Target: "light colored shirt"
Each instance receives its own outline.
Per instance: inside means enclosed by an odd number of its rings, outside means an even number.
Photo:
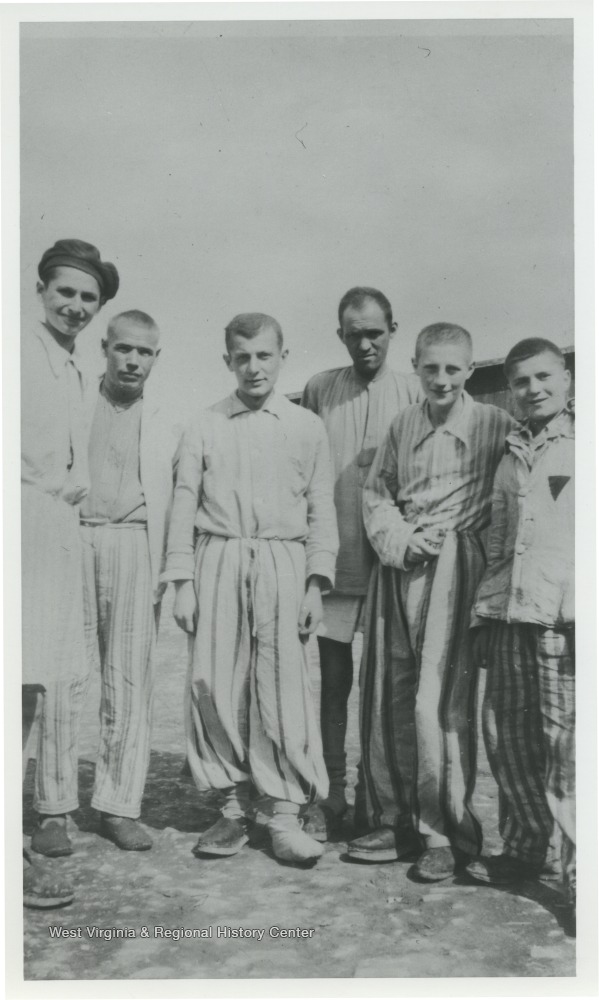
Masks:
[[[352,366],[321,372],[308,381],[302,397],[302,405],[321,417],[327,430],[335,476],[335,503],[340,541],[336,570],[336,592],[360,597],[366,593],[374,556],[365,531],[362,513],[362,492],[377,449],[395,416],[409,404],[416,402],[420,393],[419,380],[383,367],[371,381],[363,380]]]
[[[144,522],[148,519],[140,476],[140,434],[142,407],[142,397],[126,406],[111,400],[102,385],[99,392],[90,434],[89,451],[90,490],[81,507],[81,518],[98,523],[114,523],[128,521]]]
[[[187,428],[181,444],[164,580],[194,579],[194,532],[232,538],[278,539],[304,543],[306,550],[306,576],[321,575],[333,586],[338,540],[334,508],[332,474],[326,433],[321,420],[274,392],[260,410],[249,410],[235,393],[199,414]]]
[[[83,401],[83,377],[76,351],[72,354],[59,345],[44,325],[40,322],[35,329],[23,333],[21,343],[21,479],[23,484],[60,498],[71,504],[77,504],[88,492],[89,482]]]
[[[405,569],[404,560],[406,549],[416,528],[434,527],[448,531],[481,531],[489,523],[494,473],[504,452],[506,436],[515,423],[507,412],[492,405],[477,403],[465,391],[446,422],[436,427],[430,421],[428,401],[408,407],[393,422],[376,456],[363,493],[363,509],[367,534],[379,558],[384,565]]]
[[[529,623],[553,627],[573,625],[575,617],[574,599],[575,427],[574,406],[572,402],[534,437],[526,423],[512,432],[507,439],[507,451],[498,468],[495,480],[487,567],[475,599],[473,624],[484,624],[480,619],[497,619],[510,623]]]

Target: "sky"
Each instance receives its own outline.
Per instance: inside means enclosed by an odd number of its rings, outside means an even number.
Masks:
[[[40,315],[34,292],[39,256],[60,237],[79,237],[95,244],[120,270],[121,288],[79,339],[89,363],[100,363],[99,344],[109,317],[130,307],[149,311],[162,329],[162,355],[151,377],[153,392],[179,422],[197,407],[211,405],[235,387],[222,359],[224,326],[239,311],[262,311],[278,318],[291,353],[279,382],[282,391],[298,391],[316,371],[347,364],[350,359],[336,336],[338,300],[355,284],[375,285],[389,296],[399,328],[388,357],[394,368],[409,370],[415,336],[424,325],[442,319],[462,324],[472,332],[477,360],[501,357],[520,337],[540,334],[565,347],[574,341],[572,36],[570,20],[480,20],[409,21],[29,23],[21,26],[21,299],[24,324]]]

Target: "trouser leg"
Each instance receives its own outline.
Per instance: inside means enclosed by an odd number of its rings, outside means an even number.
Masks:
[[[490,629],[486,691],[483,707],[483,730],[489,762],[500,792],[499,826],[506,854],[539,867],[544,863],[553,829],[553,818],[547,804],[545,789],[545,751],[539,701],[535,626],[495,622],[488,624]]]
[[[22,773],[24,780],[35,735],[35,726],[40,713],[44,690],[41,685],[25,684],[22,688]]]
[[[318,641],[320,657],[321,685],[320,706],[320,722],[324,759],[330,783],[328,801],[332,807],[341,812],[345,806],[346,766],[345,742],[348,718],[348,703],[353,683],[353,663],[351,643],[344,643],[319,636]]]
[[[413,797],[414,824],[428,849],[451,846],[476,856],[482,847],[482,830],[472,802],[477,766],[477,706],[478,673],[472,661],[468,631],[472,601],[484,564],[481,544],[475,534],[448,533],[436,560],[401,576],[401,596],[417,667],[417,686],[414,711],[415,743],[415,793]]]
[[[540,710],[545,750],[545,787],[548,806],[561,834],[561,856],[564,879],[567,886],[575,885],[576,873],[575,763],[575,645],[574,630],[560,631],[549,629],[537,629],[537,659],[539,679]]]
[[[34,800],[34,806],[38,813],[45,815],[59,815],[71,812],[78,808],[78,736],[81,711],[87,688],[87,675],[47,684],[40,714]]]
[[[101,663],[100,742],[92,806],[102,812],[134,819],[139,817],[149,761],[154,674],[154,655],[156,635],[148,545],[146,531],[133,529],[92,528],[98,534],[95,555],[95,580],[97,604],[97,623]]]

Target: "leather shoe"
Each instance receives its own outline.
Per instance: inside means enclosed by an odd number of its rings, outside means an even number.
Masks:
[[[534,879],[541,874],[541,869],[537,866],[532,865],[521,860],[504,854],[476,858],[467,865],[465,870],[467,875],[475,881],[484,884],[502,886]]]
[[[237,854],[249,840],[246,821],[241,819],[233,819],[221,816],[218,821],[207,830],[200,834],[199,838],[192,852],[195,856],[231,856]]]
[[[23,862],[23,905],[29,908],[47,909],[68,905],[74,900],[74,893],[71,885],[56,876],[50,876],[41,871],[24,853]]]
[[[66,816],[65,822],[61,823],[54,819],[46,820],[42,819],[32,835],[31,848],[37,853],[50,857],[70,856],[74,851],[66,829]]]
[[[101,834],[122,850],[133,851],[143,851],[150,850],[154,842],[137,821],[127,817],[122,817],[103,814],[101,820]]]
[[[413,854],[417,850],[416,839],[406,833],[402,836],[391,826],[383,826],[371,831],[367,834],[348,843],[348,854],[351,859],[369,862],[380,862],[397,860]]]
[[[414,867],[414,873],[420,881],[431,882],[442,881],[454,875],[466,865],[469,859],[467,855],[457,848],[449,846],[442,846],[427,849],[419,858]]]

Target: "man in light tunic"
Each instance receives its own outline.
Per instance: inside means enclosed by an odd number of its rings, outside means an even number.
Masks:
[[[272,816],[268,824],[275,856],[283,861],[313,862],[323,853],[323,847],[302,830],[298,811],[309,801],[327,796],[328,785],[302,641],[315,631],[322,618],[321,592],[332,588],[338,543],[328,445],[323,422],[277,393],[274,386],[287,354],[278,322],[265,314],[237,315],[227,327],[225,363],[237,380],[237,391],[193,419],[182,441],[164,579],[176,581],[175,618],[190,635],[190,663],[186,701],[187,751],[192,775],[199,789],[220,788],[225,794],[221,818],[198,838],[195,855],[225,856],[237,853],[248,840],[247,816],[252,786],[272,800]]]
[[[101,833],[123,850],[149,850],[153,841],[138,821],[148,766],[155,666],[156,635],[164,584],[158,582],[165,558],[166,536],[173,492],[173,470],[176,442],[167,417],[143,389],[158,357],[160,332],[154,320],[141,310],[130,310],[111,319],[102,346],[107,366],[100,383],[93,386],[87,405],[92,415],[89,446],[90,492],[80,505],[84,568],[85,621],[89,668],[99,661],[101,673],[100,744],[91,806],[101,811]]]
[[[323,804],[310,807],[306,827],[320,840],[339,829],[339,821],[346,809],[346,762],[345,743],[348,715],[348,703],[353,681],[352,641],[356,632],[361,629],[361,618],[374,554],[365,531],[362,514],[362,491],[376,451],[393,418],[419,396],[418,379],[391,370],[386,363],[389,346],[397,328],[389,300],[377,288],[353,287],[339,302],[337,335],[351,356],[351,365],[319,373],[310,379],[303,392],[302,405],[321,417],[327,430],[335,478],[335,502],[340,541],[336,570],[335,590],[323,599],[324,621],[318,640],[321,676],[321,729],[324,757],[330,781],[329,797]],[[381,831],[381,838],[388,838],[387,831]]]
[[[44,320],[33,328],[23,331],[21,346],[21,469],[23,713],[23,758],[26,766],[37,713],[40,719],[34,804],[39,814],[39,824],[32,837],[32,849],[55,857],[69,852],[65,814],[76,807],[77,751],[66,721],[77,709],[86,684],[81,559],[78,505],[89,488],[83,397],[83,377],[75,349],[76,336],[89,324],[106,300],[115,297],[119,282],[115,266],[102,261],[96,247],[77,239],[63,239],[43,254],[38,269],[37,293],[44,311]],[[72,900],[72,889],[56,880],[46,880],[29,863],[24,872],[24,900],[27,905],[48,906]]]

